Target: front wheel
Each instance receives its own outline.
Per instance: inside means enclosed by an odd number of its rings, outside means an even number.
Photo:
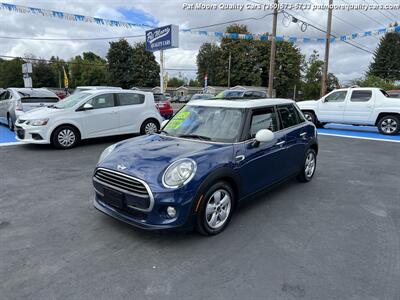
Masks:
[[[400,119],[398,116],[394,115],[388,115],[381,118],[378,123],[378,129],[381,134],[388,135],[396,135],[400,130]]]
[[[153,120],[147,120],[142,124],[140,132],[142,135],[147,134],[153,134],[158,132],[159,130],[159,125],[157,121]]]
[[[60,149],[69,149],[74,147],[79,141],[79,134],[75,128],[71,126],[60,126],[53,132],[52,137],[52,143],[55,148]]]
[[[316,156],[316,152],[312,149],[308,149],[306,153],[302,169],[298,175],[297,178],[300,182],[308,182],[312,179],[315,172],[317,159]]]
[[[315,125],[317,124],[316,120],[316,116],[313,112],[309,111],[304,111],[303,114],[306,120],[315,124]]]
[[[223,181],[219,181],[210,187],[202,199],[202,201],[196,220],[196,230],[203,235],[216,235],[223,231],[227,226],[231,218],[233,212],[235,195],[233,190],[230,185]]]

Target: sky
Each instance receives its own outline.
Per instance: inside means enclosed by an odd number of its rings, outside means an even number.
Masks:
[[[247,5],[259,3],[268,4],[271,0],[212,1],[148,0],[89,0],[83,1],[71,0],[67,1],[61,0],[0,0],[7,3],[54,10],[83,15],[158,26],[176,23],[181,28],[191,28],[246,18],[259,18],[272,11],[254,9],[227,9],[189,10],[184,8],[189,4],[204,3],[208,4]],[[101,26],[89,23],[76,22],[34,15],[22,14],[0,10],[0,51],[0,55],[20,56],[31,55],[46,59],[52,56],[68,59],[85,51],[92,51],[101,56],[105,56],[109,46],[107,41],[33,41],[25,38],[77,38],[114,37],[145,34],[142,28],[130,29]],[[361,11],[357,10],[335,10],[333,14],[332,33],[339,35],[378,29],[400,19],[400,10]],[[364,75],[372,58],[372,54],[340,42],[336,42],[331,45],[329,71],[335,74],[343,84]],[[177,75],[179,71],[184,76],[191,78],[196,76],[196,56],[201,45],[206,42],[219,42],[216,38],[183,33],[179,36],[180,48],[165,51],[165,64],[167,69],[183,69],[181,70],[168,70],[170,77]],[[282,34],[300,37],[324,37],[323,33],[309,27],[303,33],[298,24],[289,23],[281,13],[278,17],[277,34]],[[289,12],[301,19],[320,27],[326,27],[327,10],[290,10]],[[258,20],[242,21],[252,33],[272,32],[272,15]],[[316,49],[323,58],[324,51],[324,43],[304,44],[300,43],[296,45],[307,58]],[[372,36],[357,39],[357,44],[371,52],[377,47],[380,36]],[[380,0],[333,0],[341,4],[350,3],[396,3],[395,0],[384,2]],[[285,0],[280,3],[310,3],[317,4],[328,3],[328,1]],[[219,25],[205,30],[223,32],[227,25]],[[128,39],[130,43],[143,41],[144,37]],[[10,36],[21,38],[17,40],[1,38]],[[159,60],[159,54],[155,53],[157,60]]]

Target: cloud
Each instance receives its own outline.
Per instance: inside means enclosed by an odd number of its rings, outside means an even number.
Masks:
[[[86,15],[147,24],[158,26],[169,24],[177,24],[182,28],[189,28],[224,22],[241,18],[260,17],[269,12],[257,10],[182,10],[183,2],[194,3],[199,1],[157,0],[152,1],[144,0],[129,1],[119,0],[112,1],[104,0],[88,0],[84,1],[72,0],[49,1],[43,0],[19,0],[11,2],[15,4],[36,7]],[[24,37],[65,38],[84,38],[135,35],[145,33],[141,28],[134,29],[116,28],[29,15],[0,11],[0,36]],[[26,54],[33,54],[38,57],[49,58],[54,55],[66,59],[80,54],[85,51],[92,51],[102,56],[106,55],[108,48],[108,41],[73,41],[51,42],[24,40],[14,40],[0,39],[0,54],[5,55],[22,56]],[[372,55],[341,42],[336,42],[331,46],[329,71],[335,73],[342,82],[362,76],[367,69]],[[393,21],[377,11],[334,11],[333,25],[332,32],[339,35],[379,28]],[[196,67],[196,53],[203,42],[218,42],[215,38],[184,34],[180,34],[180,48],[166,51],[166,68],[177,68],[192,69]],[[280,14],[278,18],[278,34],[284,34],[299,36],[322,37],[323,33],[309,26],[305,32],[301,32],[299,24],[291,23],[285,28],[283,20],[286,17]],[[327,15],[324,11],[294,11],[289,11],[300,19],[304,19],[318,27],[325,28]],[[268,16],[262,19],[245,21],[250,31],[256,33],[272,32],[272,17]],[[323,58],[324,44],[297,44],[307,57],[315,48]],[[377,45],[380,37],[369,37],[356,40],[363,47],[373,51]],[[220,25],[206,29],[212,31],[224,31],[226,25]],[[228,0],[222,2],[230,4],[249,3]],[[191,77],[195,75],[195,71],[185,71],[186,76]],[[132,43],[143,40],[142,38],[128,39]],[[215,3],[215,1],[202,1],[206,3]],[[292,0],[287,2],[298,3]],[[171,71],[170,75],[177,74]],[[268,2],[260,0],[256,2]]]

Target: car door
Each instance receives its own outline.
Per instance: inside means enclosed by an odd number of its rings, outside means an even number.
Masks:
[[[0,122],[4,123],[6,122],[5,118],[6,114],[5,103],[5,96],[7,92],[8,91],[4,91],[0,93]]]
[[[255,192],[281,179],[285,173],[282,169],[282,164],[285,157],[284,153],[285,149],[284,145],[285,141],[284,133],[279,131],[278,116],[274,107],[259,109],[252,111],[246,135],[248,139],[244,142],[235,144],[234,152],[239,175],[242,185],[244,193],[250,193]],[[256,133],[261,129],[268,129],[275,133],[275,139],[267,143],[257,143],[254,138]]]
[[[349,92],[350,94],[349,100],[346,103],[344,115],[344,122],[352,124],[352,123],[357,124],[368,124],[374,107],[375,97],[371,90],[359,89],[353,89]]]
[[[144,120],[143,114],[145,113],[145,95],[138,93],[134,93],[131,92],[127,93],[117,93],[118,109],[117,109],[119,117],[120,123],[119,133],[136,133],[140,132],[140,128]]]
[[[341,90],[339,91],[335,91],[329,94],[319,102],[318,112],[318,118],[320,122],[336,122],[340,123],[343,122],[343,118],[345,107],[345,103],[347,94],[347,90]]]
[[[95,96],[86,102],[87,103],[93,106],[91,109],[83,109],[83,106],[75,113],[79,114],[79,117],[80,120],[83,125],[83,128],[88,138],[104,136],[118,134],[119,130],[119,120],[115,105],[115,98],[113,93],[106,93],[99,95]]]
[[[307,134],[305,126],[304,128],[305,121],[304,117],[300,115],[298,111],[292,103],[287,105],[281,105],[277,107],[280,119],[281,129],[285,136],[285,146],[286,150],[283,169],[284,167],[286,174],[284,175],[288,176],[298,172],[304,158],[305,149],[307,144]]]

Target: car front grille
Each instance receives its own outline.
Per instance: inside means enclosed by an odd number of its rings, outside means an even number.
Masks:
[[[96,174],[95,172],[94,177],[100,181],[116,187],[121,189],[127,192],[129,192],[138,196],[146,197],[150,196],[144,184],[131,176],[109,170],[103,169],[97,169]]]

